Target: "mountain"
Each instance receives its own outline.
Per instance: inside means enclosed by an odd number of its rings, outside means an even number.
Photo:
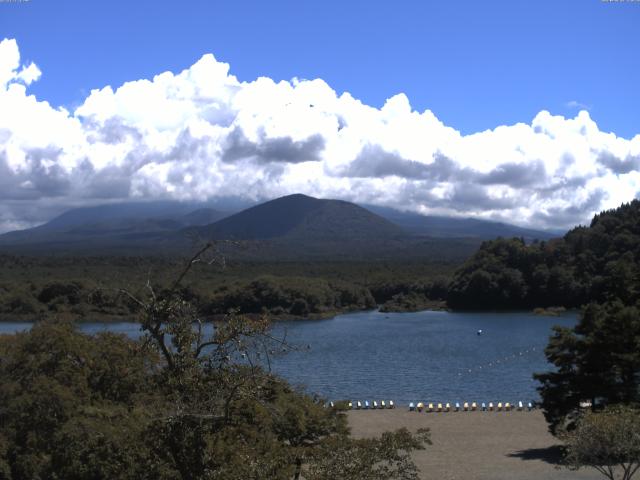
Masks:
[[[376,238],[390,238],[407,235],[402,228],[375,214],[355,204],[339,200],[331,200],[319,199],[300,194],[295,194],[269,201],[243,211],[212,224],[198,229],[198,233],[204,237],[223,239],[258,240],[275,239],[289,239],[299,241],[371,239]]]
[[[242,240],[242,248],[227,248],[230,256],[259,260],[266,258],[283,259],[375,259],[431,257],[461,260],[475,251],[483,239],[518,236],[526,240],[550,238],[552,233],[520,228],[512,225],[480,220],[424,216],[376,206],[363,207],[346,201],[319,199],[300,194],[293,194],[250,207],[233,214],[222,211],[216,205],[170,201],[122,203],[72,209],[38,227],[0,235],[0,252],[50,254],[174,254],[192,250],[194,240]],[[241,206],[237,201],[224,206]]]
[[[494,239],[498,237],[509,238],[513,237],[524,238],[527,242],[535,239],[546,240],[562,236],[566,232],[560,231],[549,231],[524,228],[509,224],[472,218],[460,218],[423,215],[411,212],[406,212],[384,207],[365,205],[364,207],[399,226],[411,234],[435,237],[471,237],[486,240]]]
[[[70,210],[42,225],[29,229],[7,233],[0,236],[0,248],[5,251],[17,252],[58,253],[94,252],[105,253],[125,253],[129,251],[148,252],[154,247],[172,248],[167,239],[169,235],[188,227],[209,224],[230,214],[196,203],[186,203],[171,201],[133,202],[85,207]]]

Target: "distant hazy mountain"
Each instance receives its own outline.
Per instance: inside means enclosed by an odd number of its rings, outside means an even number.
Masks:
[[[460,218],[437,216],[427,216],[409,212],[405,212],[385,207],[365,205],[364,207],[401,227],[406,231],[412,234],[434,237],[471,237],[486,240],[501,237],[523,237],[527,242],[535,239],[544,240],[562,236],[566,232],[558,231],[547,231],[524,228],[504,223],[470,218]]]
[[[386,238],[406,235],[402,228],[366,209],[345,201],[319,199],[300,194],[294,194],[266,202],[233,215],[207,226],[198,228],[198,233],[204,237],[227,239],[258,240],[281,238],[286,238],[298,241],[341,240],[360,238],[365,239]]]
[[[159,201],[157,202],[135,202],[84,207],[70,210],[40,226],[25,230],[10,232],[0,236],[0,249],[7,251],[15,251],[68,253],[92,251],[148,251],[154,245],[169,247],[166,237],[184,228],[212,223],[230,214],[195,203],[186,203],[171,201]]]
[[[462,258],[476,250],[482,240],[516,236],[529,240],[551,238],[552,233],[521,228],[506,224],[479,220],[426,216],[373,206],[365,208],[346,201],[319,199],[300,194],[294,194],[266,202],[231,214],[208,205],[170,201],[124,203],[72,209],[38,227],[0,235],[0,252],[35,253],[113,253],[158,254],[190,251],[194,240],[224,239],[243,240],[243,247],[231,253],[246,258],[330,258],[334,259],[442,256],[449,258]]]

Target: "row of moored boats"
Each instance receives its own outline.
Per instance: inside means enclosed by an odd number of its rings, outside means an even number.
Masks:
[[[509,402],[499,402],[495,403],[491,402],[487,403],[483,402],[479,404],[475,402],[464,402],[462,405],[458,402],[452,405],[449,403],[428,403],[419,402],[415,405],[412,401],[409,405],[409,411],[426,412],[474,411],[509,411],[514,410],[521,411],[525,410],[530,411],[534,409],[534,405],[530,402],[525,405],[522,401],[518,401],[516,405]]]

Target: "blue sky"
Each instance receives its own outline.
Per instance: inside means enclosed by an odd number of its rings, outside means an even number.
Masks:
[[[565,115],[575,115],[576,103],[587,106],[600,128],[628,138],[640,131],[640,3],[589,0],[489,1],[280,1],[105,1],[101,2],[31,0],[25,3],[0,3],[0,34],[18,40],[23,58],[36,62],[44,73],[31,92],[55,105],[75,106],[93,89],[109,85],[117,86],[130,79],[148,78],[165,70],[178,71],[188,67],[207,52],[231,64],[232,72],[242,81],[266,75],[274,79],[323,78],[338,92],[348,91],[369,105],[381,106],[388,97],[404,91],[416,110],[430,109],[444,122],[467,134],[504,124],[529,121],[542,109]]]
[[[589,221],[593,214],[640,196],[640,0],[438,1],[182,1],[86,1],[0,0],[0,231],[35,225],[66,209],[80,205],[137,200],[170,199],[208,201],[229,197],[255,202],[294,193],[387,206],[427,214],[483,218],[539,228],[566,228]]]

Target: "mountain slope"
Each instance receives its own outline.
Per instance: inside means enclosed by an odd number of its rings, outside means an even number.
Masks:
[[[459,218],[423,215],[411,212],[405,212],[385,207],[365,205],[364,207],[401,227],[406,231],[413,234],[434,237],[473,237],[485,240],[494,239],[498,237],[508,238],[513,237],[523,238],[529,242],[535,239],[544,240],[562,236],[565,232],[555,231],[547,231],[525,228],[509,224],[472,218]]]
[[[406,235],[401,228],[385,219],[363,208],[351,203],[339,200],[329,200],[319,199],[299,194],[295,194],[276,199],[245,210],[213,224],[198,229],[200,234],[205,237],[223,239],[259,240],[274,239],[307,240],[313,242],[323,238],[331,240],[389,238]]]
[[[160,202],[136,202],[86,207],[70,210],[44,224],[34,228],[6,233],[0,236],[0,248],[6,251],[19,252],[35,252],[39,253],[60,252],[71,253],[89,251],[101,252],[152,251],[153,247],[172,247],[166,237],[186,227],[207,224],[225,217],[227,213],[204,207],[200,204],[162,201]]]

